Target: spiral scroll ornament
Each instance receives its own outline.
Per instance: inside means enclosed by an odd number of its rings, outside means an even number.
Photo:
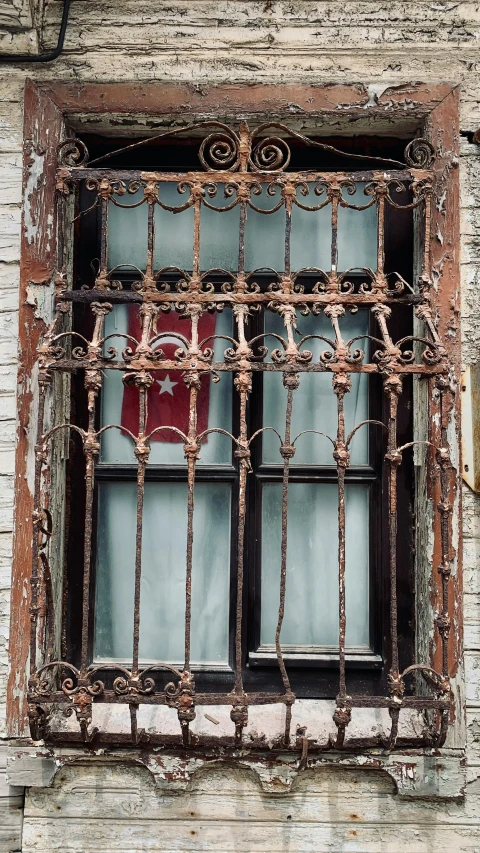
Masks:
[[[290,148],[284,139],[277,137],[268,137],[260,141],[253,149],[250,160],[252,168],[256,171],[282,171],[288,166],[291,156]]]
[[[234,172],[238,169],[240,162],[240,146],[239,139],[233,131],[226,127],[221,131],[215,132],[206,137],[202,142],[199,151],[199,158],[202,165],[206,170],[222,171],[226,170]]]
[[[432,144],[427,140],[423,138],[415,138],[409,142],[405,149],[404,154],[405,161],[408,166],[415,168],[430,168],[435,158],[435,150]]]
[[[58,145],[56,150],[59,165],[63,166],[72,167],[85,166],[89,158],[89,153],[87,147],[80,139],[72,138],[68,138]]]

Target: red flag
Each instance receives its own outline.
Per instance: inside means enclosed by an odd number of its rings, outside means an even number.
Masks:
[[[148,412],[146,432],[149,433],[159,426],[173,426],[187,434],[188,428],[190,393],[184,382],[184,370],[159,371],[152,372],[153,384],[148,390]],[[163,351],[165,360],[174,360],[176,349],[185,348],[181,340],[173,336],[177,335],[189,339],[191,335],[191,319],[182,319],[173,311],[167,314],[160,313],[157,325],[157,333],[168,333],[168,337],[163,338],[154,345]],[[134,435],[138,435],[139,425],[139,391],[133,384],[124,387],[121,424]],[[201,377],[201,386],[197,398],[197,432],[200,433],[208,428],[208,420],[210,385],[210,376],[204,373]],[[200,342],[215,334],[216,314],[202,313],[198,323],[198,338]],[[140,342],[141,330],[137,308],[131,307],[129,313],[128,334]],[[167,442],[182,442],[181,436],[169,430],[162,430],[152,435],[152,440]],[[208,341],[201,349],[212,348],[214,342]]]

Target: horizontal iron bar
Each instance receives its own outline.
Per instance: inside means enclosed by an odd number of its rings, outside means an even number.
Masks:
[[[304,742],[301,737],[299,743],[295,739],[286,747],[283,734],[273,742],[268,738],[254,738],[249,736],[248,741],[239,747],[232,736],[219,737],[203,735],[199,736],[191,733],[191,742],[186,748],[181,735],[162,735],[149,732],[134,742],[130,733],[112,733],[98,731],[92,739],[94,745],[109,744],[114,746],[138,748],[147,746],[158,746],[175,749],[178,756],[178,749],[201,754],[205,751],[213,750],[216,757],[221,747],[222,755],[229,754],[236,756],[242,755],[247,746],[250,756],[253,750],[260,752],[298,754]],[[351,751],[358,755],[358,749],[377,749],[384,746],[380,733],[376,738],[352,738],[341,751],[341,755],[345,756]],[[419,736],[415,738],[397,738],[395,745],[388,752],[399,753],[407,749],[421,749],[432,745],[430,738]],[[49,730],[45,737],[46,742],[58,745],[75,743],[85,746],[80,732],[57,732]],[[308,755],[339,752],[328,741],[322,744],[309,739]],[[375,756],[370,757],[375,761]]]
[[[308,466],[298,466],[290,465],[289,472],[289,480],[293,482],[306,480],[310,481],[321,480],[337,482],[337,470],[336,465]],[[137,463],[112,463],[101,462],[96,464],[95,475],[97,480],[136,480],[138,469]],[[187,481],[188,473],[187,464],[171,466],[163,465],[154,465],[149,463],[145,470],[145,479],[152,481]],[[208,465],[202,466],[200,461],[195,470],[195,480],[236,482],[238,474],[236,468],[228,465]],[[376,480],[379,475],[375,470],[368,466],[350,466],[345,473],[345,479],[351,482],[368,483]],[[275,481],[283,477],[283,469],[281,465],[276,466],[270,465],[256,469],[255,476],[261,481]]]
[[[173,360],[161,360],[155,361],[142,357],[141,363],[134,359],[130,362],[118,361],[113,362],[105,358],[94,362],[87,359],[60,359],[52,361],[48,365],[49,370],[68,372],[79,370],[107,370],[134,371],[142,370],[153,371],[178,371],[183,372],[188,369],[197,369],[201,372],[241,372],[245,370],[245,365],[241,365],[237,362],[217,362],[205,363],[197,360],[194,368],[190,360],[181,363]],[[329,362],[327,365],[320,362],[305,363],[297,362],[293,365],[287,362],[282,364],[254,362],[249,362],[247,370],[257,372],[275,372],[324,373],[365,373],[374,374],[383,372],[379,365],[370,363],[362,364],[349,364],[346,371],[344,363]],[[441,375],[445,373],[448,365],[408,364],[395,364],[394,373],[411,374]]]
[[[243,304],[248,305],[274,302],[284,302],[289,305],[316,304],[330,305],[335,303],[356,306],[372,306],[378,304],[417,304],[425,300],[421,294],[409,294],[405,296],[391,296],[379,293],[293,293],[286,295],[279,291],[232,293],[215,292],[211,293],[186,291],[182,292],[173,291],[169,292],[149,291],[146,297],[140,292],[125,290],[109,290],[101,289],[79,290],[66,289],[57,292],[56,299],[60,302],[65,301],[83,303],[102,301],[118,304],[140,304],[144,302],[186,304],[199,303],[204,305],[221,303],[225,306]]]
[[[335,181],[344,178],[357,183],[361,183],[379,179],[387,181],[394,180],[405,182],[424,178],[432,173],[425,169],[393,170],[379,168],[375,170],[362,170],[353,172],[342,170],[324,172],[313,170],[248,172],[216,171],[218,170],[179,172],[168,172],[101,168],[95,169],[84,167],[70,167],[62,166],[57,172],[57,178],[64,178],[67,173],[75,184],[84,180],[106,178],[112,181],[150,181],[162,183],[181,183],[192,181],[205,185],[213,183],[230,183],[234,182],[242,184],[270,183],[292,179],[310,182]]]
[[[449,709],[452,703],[447,700],[430,697],[405,696],[400,707],[394,699],[384,696],[349,696],[347,704],[353,707],[364,707],[377,708],[404,707],[420,709]],[[111,690],[104,690],[100,695],[92,697],[94,704],[120,704],[167,705],[165,692],[144,695],[139,693],[120,695]],[[235,696],[231,693],[200,693],[195,695],[195,706],[213,706],[224,705],[229,706],[235,704]],[[261,693],[247,693],[247,705],[252,706],[279,704],[291,704],[285,694]],[[36,698],[32,697],[28,700],[41,707],[51,704],[60,704],[71,703],[71,698],[62,691],[58,691]]]
[[[290,464],[289,469],[289,482],[315,481],[318,480],[337,483],[338,478],[337,468],[335,465],[309,466],[297,466]],[[376,481],[381,474],[369,466],[350,466],[345,469],[345,480],[351,482],[367,483]],[[277,466],[261,466],[255,470],[254,474],[257,479],[262,482],[267,482],[281,479],[283,475],[283,469],[280,464]]]
[[[136,481],[137,477],[138,467],[136,463],[119,464],[101,463],[96,464],[95,475],[97,480],[116,481],[131,480]],[[183,465],[169,466],[148,464],[145,470],[145,479],[149,481],[172,481],[187,482],[188,475],[187,464]],[[195,480],[216,482],[220,480],[234,483],[238,475],[237,469],[230,465],[204,466],[199,463],[195,470]]]

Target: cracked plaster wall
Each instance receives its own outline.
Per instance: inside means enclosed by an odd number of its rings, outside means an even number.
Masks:
[[[17,324],[19,275],[23,85],[26,77],[72,81],[182,80],[202,87],[214,82],[359,82],[367,86],[371,105],[387,85],[417,81],[449,81],[461,85],[461,131],[475,131],[480,125],[480,2],[396,2],[355,2],[335,0],[170,0],[73,0],[64,54],[53,66],[1,66],[0,91],[0,733],[4,731],[13,509]],[[376,773],[324,769],[304,773],[290,794],[279,797],[262,793],[255,778],[245,771],[209,771],[195,779],[187,793],[169,796],[154,789],[147,771],[120,763],[112,767],[76,766],[62,770],[51,789],[27,790],[22,850],[26,853],[85,851],[259,851],[389,853],[435,853],[442,850],[480,852],[480,500],[464,489],[464,522],[465,648],[469,782],[464,802],[410,803],[395,798],[391,781]],[[462,310],[463,360],[466,365],[480,359],[480,149],[461,139]],[[0,786],[0,850],[19,850],[23,792]],[[20,37],[34,42],[28,3],[0,3],[0,47]],[[45,49],[55,46],[62,9],[60,0],[46,1],[42,36]],[[7,19],[15,11],[22,26]]]

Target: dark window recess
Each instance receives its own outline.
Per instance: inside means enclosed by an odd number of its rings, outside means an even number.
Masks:
[[[93,137],[63,143],[57,180],[59,236],[57,315],[40,352],[40,405],[36,479],[37,508],[32,611],[37,613],[39,575],[51,590],[48,554],[56,535],[66,542],[61,640],[54,635],[59,619],[47,608],[44,658],[37,660],[38,624],[32,628],[31,723],[37,735],[51,702],[74,709],[80,728],[58,738],[119,740],[119,736],[91,729],[93,703],[128,703],[132,743],[140,742],[137,712],[143,703],[177,708],[183,745],[198,743],[191,729],[196,705],[231,705],[233,745],[241,744],[250,705],[281,703],[286,707],[282,747],[290,746],[292,706],[296,698],[336,698],[334,748],[342,747],[353,707],[388,708],[392,719],[387,745],[396,746],[400,708],[435,711],[437,721],[419,741],[440,744],[445,736],[451,699],[446,678],[448,630],[444,632],[444,672],[415,662],[415,623],[422,604],[415,601],[414,542],[413,379],[429,376],[443,395],[446,359],[429,307],[430,263],[431,146],[419,138],[406,144],[392,139],[323,139],[302,137],[280,124],[254,130],[201,123],[131,145]],[[65,431],[69,438],[65,530],[52,532],[40,501],[43,474]],[[70,420],[45,431],[44,406],[54,376],[71,377]],[[440,507],[443,563],[448,564],[448,497],[450,466],[445,435],[436,456],[443,495]],[[64,247],[74,234],[73,267],[68,266]],[[162,744],[176,741],[160,732],[148,736]]]

